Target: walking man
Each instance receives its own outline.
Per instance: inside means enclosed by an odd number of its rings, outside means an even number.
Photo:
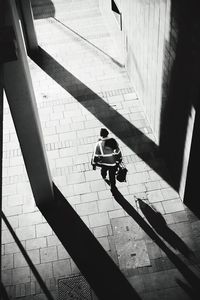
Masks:
[[[107,129],[103,128],[100,131],[100,137],[98,142],[96,143],[94,151],[91,162],[92,166],[95,171],[97,165],[98,166],[101,167],[101,175],[104,180],[111,186],[111,190],[114,186],[115,188],[116,180],[116,171],[119,164],[122,160],[122,156],[117,141],[113,138],[109,138],[108,135],[109,133]],[[109,180],[105,177],[107,177],[107,173],[109,173]]]

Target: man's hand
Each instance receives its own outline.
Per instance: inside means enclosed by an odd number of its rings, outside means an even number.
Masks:
[[[122,159],[118,159],[120,160],[116,161],[116,165],[119,166],[122,161]]]

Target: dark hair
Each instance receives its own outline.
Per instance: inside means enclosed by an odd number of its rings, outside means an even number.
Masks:
[[[107,129],[105,128],[101,128],[100,132],[100,136],[104,138],[107,137],[109,133]]]

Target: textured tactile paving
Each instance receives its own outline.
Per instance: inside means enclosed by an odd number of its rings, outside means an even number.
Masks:
[[[61,300],[71,299],[82,300],[92,300],[92,294],[91,289],[84,277],[80,275],[81,276],[75,276],[58,280],[58,299]]]

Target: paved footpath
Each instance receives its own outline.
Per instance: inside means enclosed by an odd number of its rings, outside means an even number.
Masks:
[[[189,285],[173,255],[195,274],[200,274],[194,265],[199,261],[200,241],[200,222],[182,203],[176,191],[170,186],[166,168],[158,153],[154,136],[143,111],[142,105],[133,86],[130,82],[125,69],[118,60],[118,54],[99,9],[97,0],[55,1],[43,1],[33,0],[33,4],[36,30],[40,48],[40,56],[37,63],[29,58],[29,62],[47,154],[53,180],[68,201],[127,278],[142,299],[191,299],[185,290],[190,291]],[[80,274],[78,268],[40,212],[35,205],[28,180],[19,145],[8,107],[5,104],[3,178],[3,210],[21,242],[55,299],[58,292],[58,279],[65,278]],[[119,191],[142,219],[134,220],[131,208],[124,208],[116,202],[107,185],[101,178],[99,170],[93,171],[90,165],[91,155],[101,127],[107,127],[111,134],[119,142],[128,171],[127,182],[117,184]],[[46,299],[5,224],[3,224],[2,241],[2,279],[11,299]],[[158,229],[161,239],[153,239],[155,231],[149,230],[149,224]],[[164,231],[158,228],[156,221],[152,223],[152,219],[167,223]],[[141,209],[133,196],[145,198]],[[164,217],[157,216],[149,205],[153,205]],[[193,260],[187,258],[193,253]]]

